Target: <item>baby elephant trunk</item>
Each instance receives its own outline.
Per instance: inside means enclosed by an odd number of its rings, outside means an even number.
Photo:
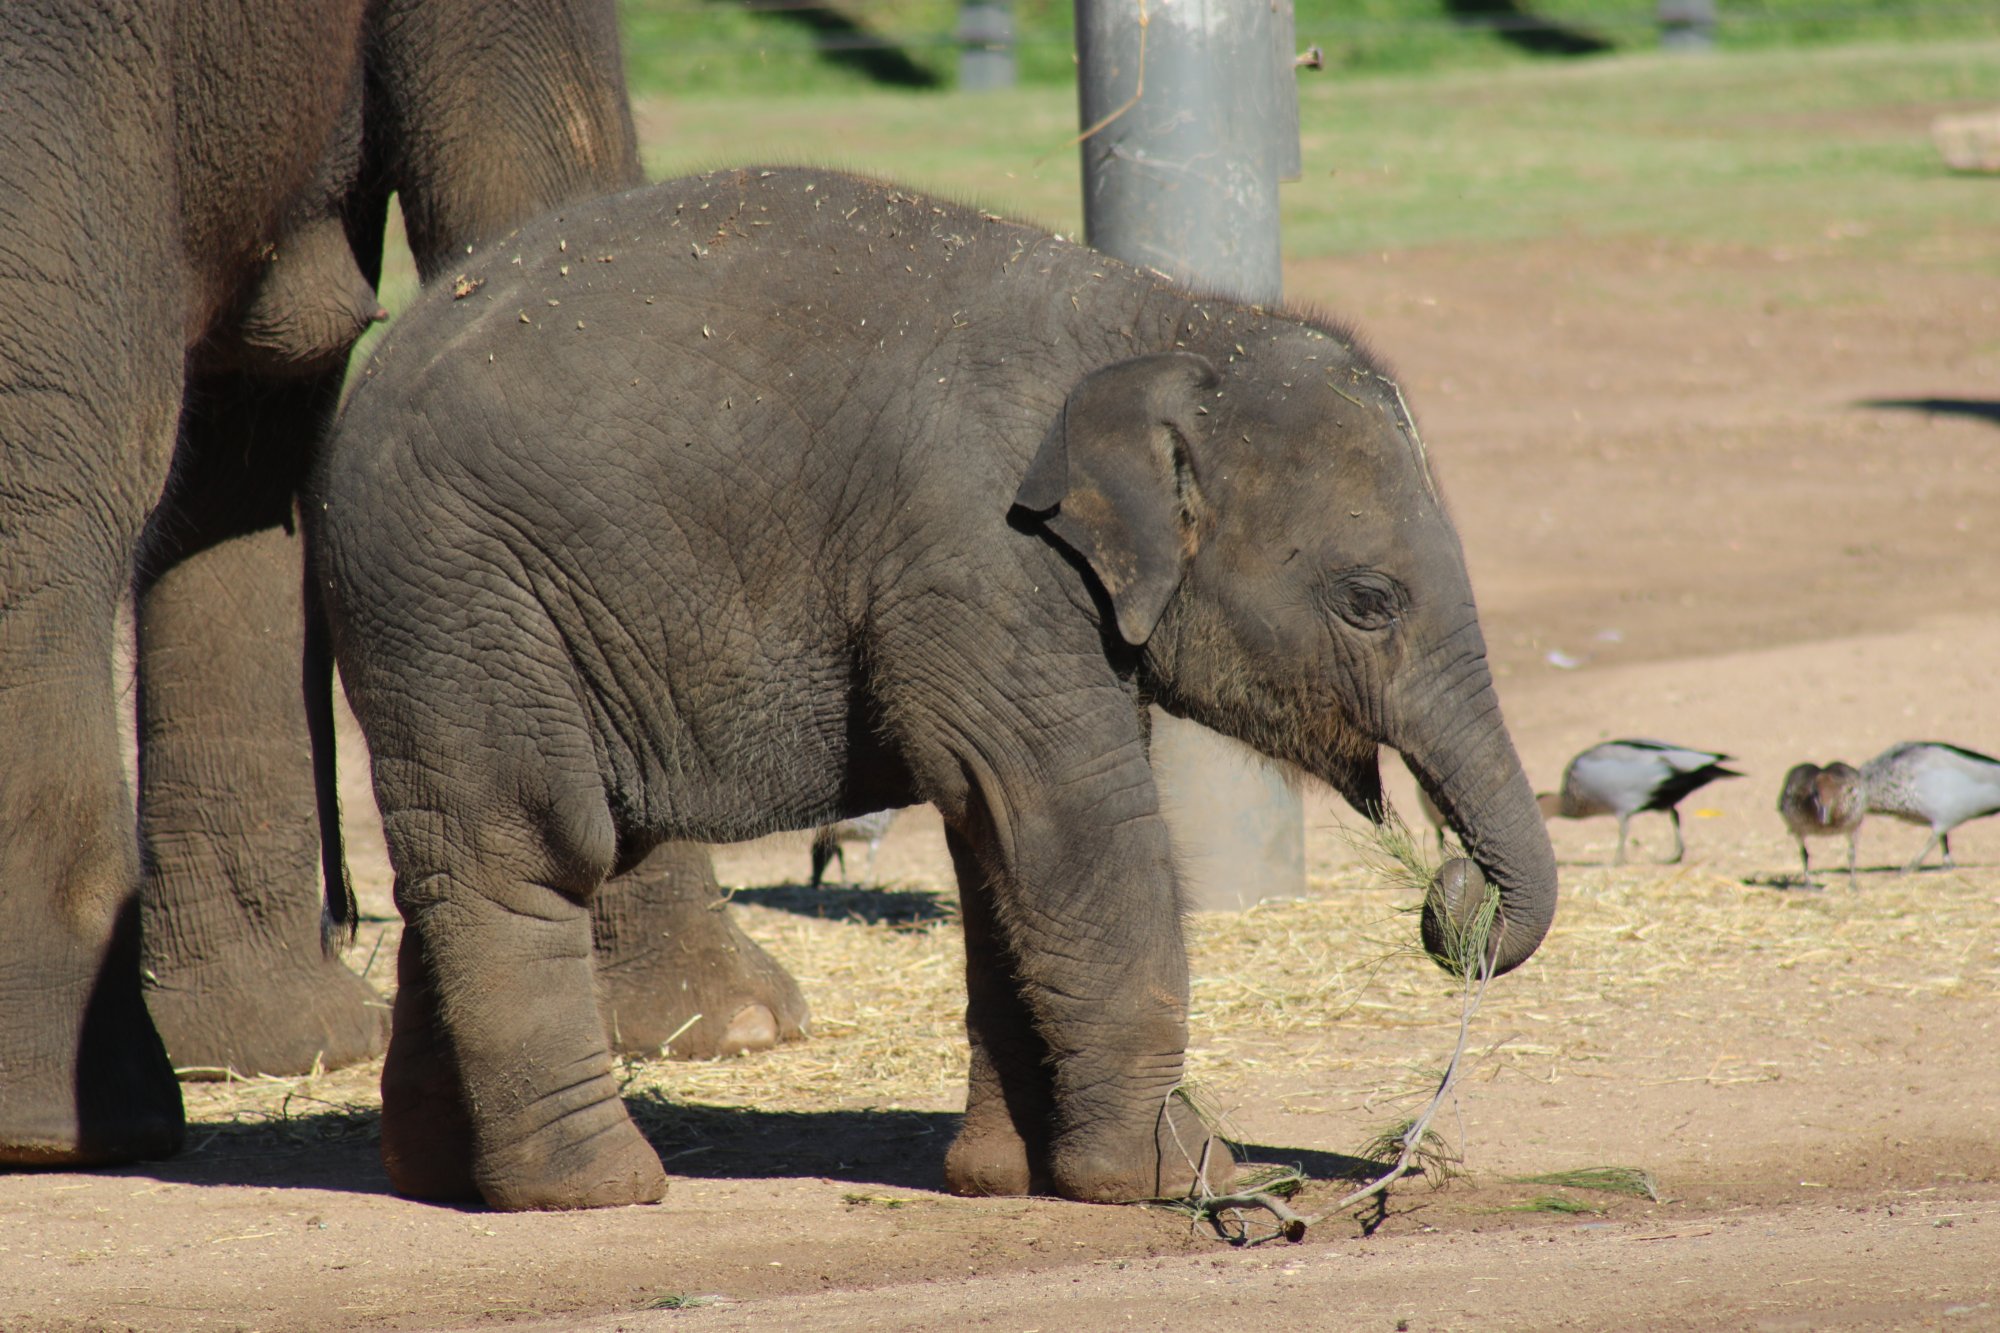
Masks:
[[[1426,720],[1404,750],[1404,758],[1470,855],[1445,862],[1426,893],[1421,929],[1424,947],[1445,970],[1465,974],[1489,963],[1493,976],[1512,970],[1533,954],[1551,925],[1558,895],[1554,854],[1534,795],[1507,733],[1488,681],[1472,705],[1446,709],[1418,709],[1413,715]]]

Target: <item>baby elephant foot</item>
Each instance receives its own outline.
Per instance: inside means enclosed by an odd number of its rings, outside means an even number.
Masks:
[[[668,1183],[656,1153],[631,1122],[608,1075],[553,1094],[518,1117],[541,1126],[496,1148],[481,1150],[459,1078],[430,1027],[415,1013],[412,1028],[403,1026],[406,1010],[399,996],[396,1031],[383,1073],[382,1158],[393,1188],[403,1196],[436,1202],[480,1202],[503,1211],[582,1209],[659,1201]]]
[[[945,1182],[951,1193],[963,1196],[1019,1196],[1031,1193],[1035,1184],[1027,1144],[1004,1113],[982,1115],[971,1107],[945,1158]]]
[[[561,1117],[553,1125],[501,1149],[481,1154],[473,1167],[479,1192],[489,1206],[502,1211],[569,1210],[656,1203],[665,1195],[669,1182],[658,1157],[615,1098],[608,1104],[600,1104]]]
[[[1013,1101],[1008,1100],[1008,1086],[975,1025],[968,1079],[966,1112],[945,1160],[946,1187],[952,1192],[963,1196],[1020,1196],[1046,1188],[1047,1127],[1051,1104],[1043,1071],[1033,1057],[1014,1050]],[[1033,1134],[1035,1147],[1027,1140]]]
[[[1179,1098],[1169,1098],[1146,1128],[1111,1131],[1094,1126],[1072,1131],[1057,1141],[1052,1157],[1053,1190],[1062,1197],[1088,1202],[1117,1203],[1227,1193],[1234,1182],[1235,1165],[1227,1144],[1213,1135]]]
[[[734,923],[714,879],[706,848],[688,844],[667,844],[651,853],[639,867],[602,885],[592,906],[599,1008],[614,1051],[636,1055],[701,1060],[766,1049],[806,1036],[809,1011],[795,980]]]
[[[473,1176],[473,1132],[462,1084],[439,1031],[429,982],[415,962],[419,949],[414,931],[403,935],[400,987],[395,1000],[393,1034],[383,1068],[381,1156],[393,1190],[407,1197],[436,1202],[471,1202],[481,1197]]]

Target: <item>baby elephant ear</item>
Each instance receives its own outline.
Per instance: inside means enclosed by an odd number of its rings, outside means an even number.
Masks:
[[[1019,486],[1014,504],[1045,517],[1045,527],[1089,565],[1112,603],[1122,638],[1134,647],[1146,642],[1178,586],[1194,539],[1186,517],[1195,475],[1200,401],[1220,381],[1214,366],[1199,355],[1177,352],[1139,357],[1094,371],[1073,389]]]

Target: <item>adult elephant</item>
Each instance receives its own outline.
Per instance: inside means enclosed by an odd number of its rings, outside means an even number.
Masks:
[[[336,401],[349,347],[372,318],[387,206],[397,196],[423,277],[437,278],[484,240],[548,205],[640,179],[610,0],[25,0],[0,25],[0,331],[0,960],[0,1163],[98,1163],[172,1153],[183,1136],[174,1064],[286,1073],[379,1051],[385,1013],[363,982],[320,952],[314,800],[297,681],[299,614],[294,488]],[[805,1012],[795,986],[720,914],[705,851],[678,846],[661,850],[600,906],[607,1000],[628,1043],[656,1042],[699,1013],[682,1051],[765,1045],[797,1030]],[[137,620],[139,756],[138,822],[124,778],[113,660],[118,608],[129,589]]]

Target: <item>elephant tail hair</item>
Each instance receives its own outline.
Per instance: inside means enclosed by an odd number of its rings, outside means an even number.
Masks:
[[[305,616],[302,685],[312,756],[324,885],[322,948],[329,958],[354,939],[358,929],[358,905],[345,858],[339,797],[333,695],[334,657],[316,569],[308,543],[303,601]]]

